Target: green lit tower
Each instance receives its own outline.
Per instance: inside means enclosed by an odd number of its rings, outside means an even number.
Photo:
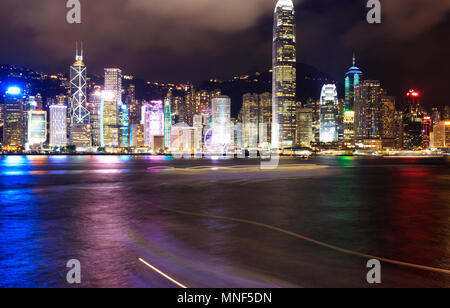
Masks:
[[[350,148],[355,148],[355,89],[359,86],[362,79],[363,72],[356,66],[356,58],[353,54],[353,63],[352,67],[350,67],[345,75],[345,108],[343,117],[344,143],[345,147]]]
[[[355,93],[355,87],[359,86],[360,82],[362,79],[363,72],[356,66],[356,58],[354,54],[353,57],[353,65],[349,69],[345,75],[345,111],[354,111]]]

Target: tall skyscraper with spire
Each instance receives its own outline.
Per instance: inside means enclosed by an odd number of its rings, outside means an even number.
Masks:
[[[346,147],[350,148],[354,148],[355,144],[355,89],[360,85],[362,78],[363,73],[356,65],[356,57],[353,53],[353,64],[348,70],[345,75],[345,107],[343,120],[344,132],[344,143]]]
[[[274,15],[273,38],[273,89],[272,93],[273,97],[272,116],[272,149],[283,149],[294,145],[296,126],[296,41],[295,10],[292,0],[279,0],[276,5]]]
[[[87,108],[87,83],[86,79],[87,71],[86,67],[83,61],[83,47],[81,44],[81,52],[79,55],[78,42],[76,45],[76,54],[75,63],[70,68],[70,88],[71,94],[70,101],[71,113],[70,144],[78,147],[90,147],[92,143],[91,137],[90,114]]]
[[[353,63],[352,67],[349,68],[345,75],[345,111],[354,111],[355,93],[355,87],[359,86],[360,82],[361,82],[363,73],[356,65],[356,57],[354,53],[353,55]]]

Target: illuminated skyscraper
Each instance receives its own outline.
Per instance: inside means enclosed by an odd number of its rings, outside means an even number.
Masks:
[[[165,145],[164,143],[165,148],[170,148],[171,140],[170,140],[172,125],[172,121],[171,100],[171,92],[169,92],[168,96],[164,101],[164,127]]]
[[[319,143],[320,141],[320,99],[316,99],[310,98],[306,100],[305,108],[308,108],[312,110],[312,120],[313,138],[313,142],[315,143]]]
[[[397,121],[398,121],[397,116],[395,105],[395,97],[383,94],[381,98],[380,112],[381,122],[381,135],[383,144],[383,148],[397,149],[396,140],[398,133],[398,129],[399,129]]]
[[[309,108],[298,108],[297,111],[297,120],[296,145],[300,147],[310,147],[312,142],[314,141],[313,124],[313,110]]]
[[[320,142],[325,143],[329,143],[338,142],[339,138],[339,127],[338,100],[337,89],[334,84],[331,84],[323,86],[321,94],[320,107]]]
[[[268,149],[268,145],[270,144],[272,135],[272,97],[271,93],[264,93],[259,95],[259,140],[260,146],[264,147],[264,148]]]
[[[117,103],[119,105],[122,101],[122,72],[120,69],[114,68],[106,68],[105,71],[105,81],[104,90],[112,92],[114,96]]]
[[[119,146],[122,148],[126,148],[130,147],[129,132],[129,110],[127,105],[123,103],[120,103],[119,106],[118,110],[119,132]]]
[[[67,106],[61,105],[53,105],[49,107],[50,113],[50,147],[63,147],[67,146]]]
[[[381,115],[381,98],[383,92],[379,81],[366,81],[355,88],[355,127],[356,137],[359,141],[370,140],[381,140],[381,132],[382,128]]]
[[[17,87],[10,87],[7,91],[4,97],[3,120],[4,125],[3,130],[3,146],[13,147],[18,148],[23,148],[25,144],[25,117],[23,107],[24,109],[23,93],[21,89]]]
[[[293,146],[295,136],[296,124],[296,45],[295,12],[292,0],[279,0],[276,5],[274,14],[273,37],[273,78],[272,85],[273,89],[272,93],[273,97],[272,128],[272,149],[281,149]]]
[[[202,140],[203,134],[203,116],[201,115],[194,115],[193,120],[193,148],[195,153],[201,153],[202,151],[202,145],[203,138]]]
[[[119,147],[119,138],[118,115],[118,106],[115,94],[111,91],[102,91],[102,97],[100,115],[100,124],[101,146],[104,147]]]
[[[129,109],[129,116],[130,124],[139,124],[141,120],[141,107],[140,101],[136,99],[136,91],[135,84],[134,86],[133,84],[128,87],[125,101]]]
[[[142,112],[144,128],[144,141],[146,147],[153,147],[154,142],[154,138],[160,136],[164,136],[164,101],[151,101],[150,103],[146,103],[142,108]]]
[[[243,112],[242,116],[243,128],[243,140],[245,149],[256,149],[258,146],[258,139],[259,117],[259,96],[256,94],[252,94],[248,93],[243,95]]]
[[[231,100],[228,96],[220,95],[222,96],[217,96],[212,99],[212,128],[213,132],[212,139],[212,145],[217,148],[214,150],[225,150],[231,143]]]
[[[423,120],[424,112],[423,108],[421,104],[421,93],[415,90],[411,90],[406,94],[407,102],[403,114],[404,138],[404,147],[409,150],[413,150],[417,149],[422,148],[423,144]]]
[[[144,133],[144,125],[142,124],[131,124],[130,127],[130,146],[134,148],[140,148],[145,146]]]
[[[436,148],[450,148],[450,121],[441,121],[434,126],[434,143],[433,147]]]
[[[423,143],[422,148],[424,149],[428,149],[430,146],[430,137],[432,125],[432,121],[430,116],[424,116],[423,119]]]
[[[90,94],[89,98],[89,102],[87,103],[88,109],[90,113],[90,120],[92,128],[92,145],[96,147],[101,147],[101,114],[102,94],[100,86],[96,86],[94,91]]]
[[[355,137],[355,129],[353,120],[354,122],[355,116],[355,88],[358,87],[362,79],[363,73],[356,65],[356,58],[354,54],[353,59],[353,65],[348,70],[345,75],[345,108],[343,117],[344,135],[344,142],[347,147],[354,147]]]
[[[41,145],[46,142],[47,138],[47,112],[45,111],[29,110],[27,120],[28,120],[27,131],[27,147],[29,147],[37,145]]]
[[[349,68],[345,75],[345,111],[354,111],[355,97],[355,87],[357,87],[362,79],[363,72],[356,66],[356,58],[354,54],[353,59],[353,63],[352,67]]]
[[[83,61],[83,49],[81,49],[81,55],[78,54],[78,47],[76,53],[76,61],[70,68],[70,88],[71,96],[70,100],[71,116],[71,128],[70,132],[71,141],[71,145],[82,147],[87,147],[91,146],[91,138],[90,115],[86,105],[87,100],[86,91],[87,86],[86,77],[86,67]]]

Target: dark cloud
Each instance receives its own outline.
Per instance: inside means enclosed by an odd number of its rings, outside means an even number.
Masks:
[[[81,25],[68,25],[65,18],[67,12],[65,0],[2,0],[0,4],[0,37],[2,44],[0,51],[0,62],[20,64],[43,70],[58,71],[66,70],[73,58],[75,41],[83,39],[86,49],[86,60],[90,72],[101,74],[103,68],[109,66],[120,66],[127,73],[157,81],[199,81],[212,77],[226,78],[255,69],[268,69],[271,64],[271,45],[272,17],[275,0],[81,0],[83,12]],[[352,51],[357,52],[359,62],[369,78],[382,80],[386,87],[396,94],[409,86],[425,88],[434,103],[442,104],[444,98],[435,93],[445,91],[447,86],[443,71],[450,69],[446,58],[450,51],[448,42],[450,1],[437,0],[400,0],[382,1],[383,24],[379,25],[368,25],[365,21],[367,10],[365,0],[295,0],[297,13],[298,55],[300,61],[311,64],[340,78],[350,63]]]

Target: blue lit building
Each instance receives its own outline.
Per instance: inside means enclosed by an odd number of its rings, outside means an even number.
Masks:
[[[129,130],[129,110],[127,105],[123,103],[120,103],[118,112],[119,114],[119,143],[121,148],[126,148],[130,147]]]
[[[355,87],[357,87],[362,79],[363,72],[356,66],[356,59],[354,55],[353,58],[353,66],[349,68],[349,69],[345,75],[345,111],[354,111],[355,95]]]
[[[344,145],[348,148],[354,148],[355,144],[355,90],[360,84],[362,79],[363,73],[356,65],[356,58],[354,54],[353,59],[353,63],[352,67],[350,67],[345,75],[345,105],[343,117],[343,123]]]

